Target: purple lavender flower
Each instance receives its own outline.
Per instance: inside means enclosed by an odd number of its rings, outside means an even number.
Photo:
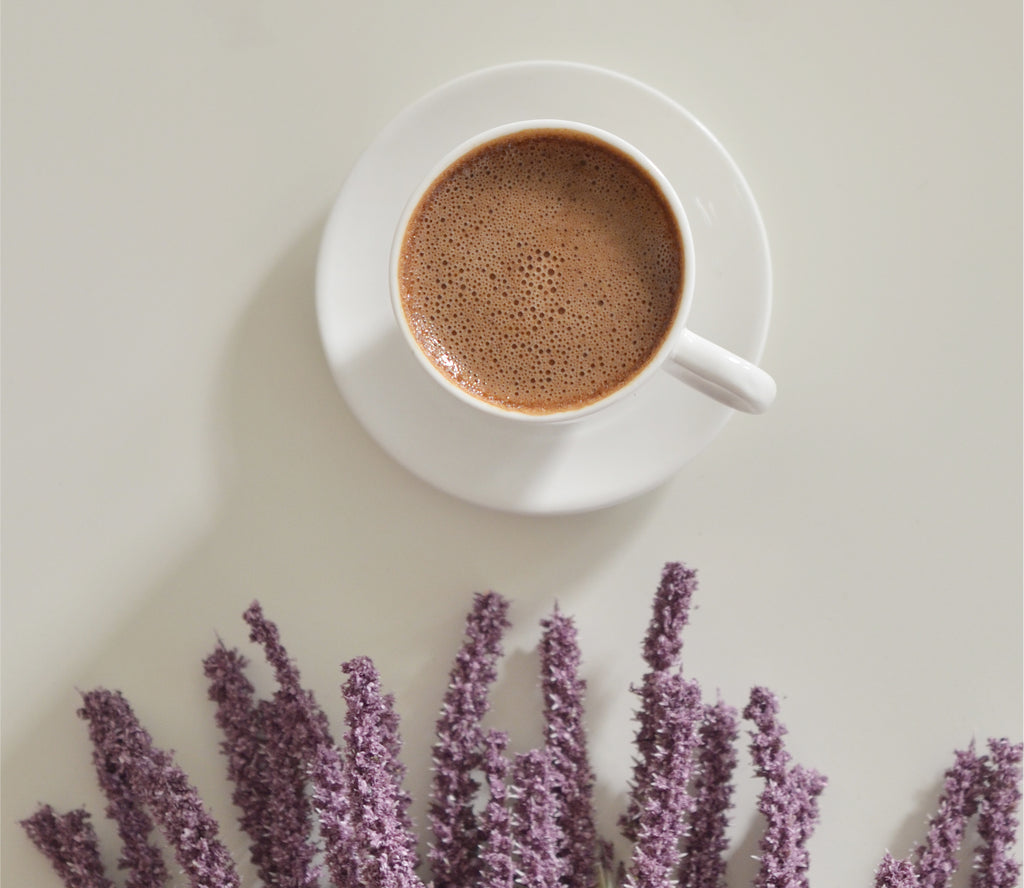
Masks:
[[[106,813],[116,824],[123,847],[118,862],[119,868],[129,871],[125,888],[159,888],[166,882],[168,875],[161,851],[148,840],[155,826],[143,807],[143,800],[131,782],[132,774],[129,763],[124,761],[116,752],[108,752],[97,745],[93,756],[98,782],[108,801]]]
[[[593,888],[597,879],[597,835],[594,823],[593,800],[594,777],[588,758],[583,706],[585,682],[577,676],[581,659],[575,623],[556,609],[550,619],[542,621],[543,633],[540,647],[546,747],[551,761],[554,783],[559,804],[558,822],[566,841],[564,852],[568,867],[566,885],[570,888]]]
[[[316,702],[311,692],[302,688],[299,671],[281,643],[277,626],[266,618],[259,603],[254,601],[242,616],[251,628],[250,639],[263,647],[268,662],[273,668],[281,690],[274,696],[294,721],[293,740],[310,763],[320,747],[333,745],[328,719]]]
[[[123,791],[140,805],[147,808],[167,840],[174,848],[177,861],[187,875],[193,888],[238,888],[239,879],[227,850],[217,837],[217,824],[207,812],[183,771],[174,764],[169,754],[154,747],[150,736],[139,724],[130,706],[120,693],[100,689],[84,694],[80,715],[89,722],[89,732],[95,748],[94,757],[99,770],[118,773]]]
[[[553,769],[547,753],[542,750],[533,750],[515,757],[513,768],[514,799],[513,812],[513,832],[518,852],[520,870],[519,881],[530,888],[558,888],[567,872],[565,862],[558,852],[565,839],[557,822],[557,804],[552,787]]]
[[[754,888],[808,888],[807,872],[810,857],[805,846],[818,820],[817,800],[826,785],[825,778],[816,772],[799,766],[789,767],[790,756],[784,747],[782,739],[786,731],[777,718],[778,704],[773,694],[765,688],[754,687],[743,715],[755,723],[756,731],[752,732],[750,747],[757,775],[765,781],[765,787],[759,799],[758,808],[768,821],[760,843],[761,864]]]
[[[267,764],[263,718],[257,711],[254,689],[244,672],[247,662],[240,652],[219,645],[204,661],[204,671],[210,682],[207,696],[217,704],[216,721],[226,738],[220,745],[228,763],[228,777],[234,785],[232,798],[240,813],[239,824],[254,842],[249,846],[250,857],[262,881],[271,882],[275,853],[271,839],[272,829],[268,821],[268,802],[272,795],[271,772]]]
[[[706,706],[699,732],[699,751],[693,790],[695,802],[689,833],[685,839],[678,888],[724,888],[726,868],[725,853],[728,846],[726,831],[729,823],[728,812],[732,806],[733,775],[737,762],[735,744],[738,738],[737,711],[719,700],[715,705]]]
[[[317,850],[310,838],[312,827],[312,805],[307,793],[307,782],[316,748],[303,747],[303,742],[308,739],[294,710],[285,702],[276,698],[272,700],[262,700],[257,705],[257,725],[264,742],[258,762],[264,770],[263,777],[268,791],[262,814],[264,824],[263,845],[266,853],[262,860],[261,876],[269,888],[315,888],[319,883],[319,867],[314,863]]]
[[[793,796],[796,819],[797,844],[804,856],[799,885],[803,888],[809,888],[808,874],[809,856],[806,850],[806,846],[820,820],[819,799],[827,785],[827,778],[817,771],[796,764],[791,770],[789,779]]]
[[[947,888],[957,867],[958,857],[969,819],[978,814],[978,833],[982,841],[974,854],[975,870],[971,878],[971,888],[1014,888],[1022,867],[1010,857],[1018,825],[1017,812],[1021,797],[1020,787],[1022,746],[1005,740],[989,739],[988,744],[990,755],[978,756],[972,743],[967,750],[956,752],[953,766],[947,770],[936,813],[930,818],[928,835],[908,860],[895,860],[887,853],[876,875],[876,888]]]
[[[398,817],[402,833],[408,837],[409,852],[412,856],[414,869],[420,865],[416,834],[411,816],[412,796],[403,788],[407,770],[401,759],[400,719],[395,708],[395,702],[393,694],[387,694],[382,699],[383,706],[382,717],[383,742],[388,752],[388,759],[395,788],[398,808]]]
[[[250,628],[250,640],[263,646],[266,659],[273,669],[279,686],[271,701],[261,701],[256,708],[264,739],[262,760],[270,793],[264,804],[264,832],[267,861],[263,878],[272,888],[315,888],[319,883],[319,867],[314,863],[318,849],[310,839],[312,827],[312,804],[307,794],[308,778],[320,749],[334,747],[327,718],[310,692],[302,687],[299,671],[281,642],[278,626],[266,618],[259,603],[254,601],[242,616]]]
[[[1010,854],[1019,824],[1017,813],[1021,800],[1021,764],[1024,747],[1020,744],[1013,745],[1005,738],[988,740],[989,753],[982,800],[980,804],[978,831],[983,843],[975,855],[976,871],[972,877],[971,888],[1012,888],[1017,885],[1021,872],[1021,864],[1012,859]]]
[[[483,837],[474,811],[474,801],[479,785],[471,773],[481,765],[483,734],[481,721],[488,708],[488,690],[496,675],[496,663],[502,652],[501,641],[504,630],[510,625],[507,619],[508,602],[496,592],[475,595],[473,607],[466,621],[466,638],[457,655],[436,727],[437,739],[432,751],[434,774],[428,819],[435,839],[429,853],[436,888],[465,888],[475,883],[480,871],[479,848]]]
[[[930,820],[927,839],[915,852],[915,866],[921,888],[945,888],[957,867],[957,858],[968,819],[977,812],[979,794],[984,776],[984,761],[975,753],[973,743],[967,750],[955,752],[955,764],[946,772],[944,785],[937,812]]]
[[[876,873],[875,888],[920,888],[920,883],[913,866],[909,860],[897,860],[890,854],[886,854],[881,863]]]
[[[682,647],[681,633],[688,621],[691,598],[697,587],[696,571],[681,563],[671,562],[664,566],[659,586],[654,600],[652,617],[644,644],[644,658],[651,670],[660,671],[668,669],[677,663]]]
[[[681,633],[688,621],[690,602],[697,585],[696,572],[679,563],[668,563],[664,567],[653,605],[652,617],[644,641],[644,658],[649,668],[641,688],[632,688],[641,698],[641,709],[637,716],[640,726],[637,736],[638,757],[635,761],[628,807],[619,822],[622,834],[635,844],[639,837],[639,823],[647,789],[658,777],[658,764],[651,758],[656,746],[650,739],[657,733],[659,721],[667,715],[657,709],[659,695],[654,686],[658,677],[678,665],[682,646]]]
[[[30,818],[20,821],[21,825],[35,845],[50,861],[67,888],[114,888],[114,883],[106,877],[99,851],[97,837],[86,810],[78,809],[59,816],[50,805],[44,805]]]
[[[680,842],[686,832],[687,818],[693,807],[693,800],[687,790],[693,767],[701,707],[699,686],[677,672],[655,671],[646,675],[640,692],[643,698],[636,744],[647,767],[644,784],[634,784],[632,793],[638,812],[633,828],[635,839],[626,885],[630,888],[671,888],[680,857]]]
[[[360,880],[369,888],[423,888],[415,873],[415,856],[411,850],[413,840],[406,831],[402,813],[402,798],[394,777],[398,769],[392,757],[396,742],[388,706],[381,694],[378,674],[369,658],[360,657],[343,664],[342,669],[349,677],[342,689],[348,707],[346,741],[351,812],[357,843],[364,852],[359,869]]]
[[[358,866],[361,854],[352,822],[348,780],[340,754],[334,746],[325,746],[319,750],[312,772],[312,801],[319,818],[320,829],[325,845],[325,863],[336,888],[360,888]]]
[[[301,687],[300,674],[281,643],[277,626],[267,619],[256,601],[242,615],[250,627],[250,639],[262,645],[280,686],[271,701],[256,701],[252,685],[244,675],[245,658],[220,646],[203,663],[207,675],[212,681],[208,696],[218,704],[217,720],[227,739],[221,746],[228,758],[229,776],[235,784],[234,800],[242,812],[241,825],[253,840],[249,853],[261,879],[272,888],[314,888],[319,882],[319,869],[315,864],[316,847],[309,838],[312,828],[311,804],[307,796],[308,776],[319,748],[333,745],[327,720],[310,693]]]
[[[481,828],[485,837],[480,856],[482,865],[479,888],[512,888],[515,874],[513,841],[509,805],[509,789],[508,784],[510,767],[505,752],[508,742],[508,735],[499,731],[489,731],[485,737],[482,768],[486,778],[489,796],[481,816]]]

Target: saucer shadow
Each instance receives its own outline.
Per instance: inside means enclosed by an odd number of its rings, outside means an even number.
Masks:
[[[391,329],[347,361],[343,369],[344,378],[361,380],[358,386],[347,387],[348,409],[367,416],[367,423],[382,430],[377,442],[393,459],[426,482],[442,485],[449,494],[485,507],[505,507],[524,514],[533,511],[530,504],[544,500],[544,487],[550,485],[566,451],[566,427],[562,425],[525,426],[469,408],[439,386],[419,366],[397,329]]]

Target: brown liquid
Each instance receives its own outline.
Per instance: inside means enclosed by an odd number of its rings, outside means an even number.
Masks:
[[[414,212],[402,244],[398,271],[404,311],[421,349],[443,373],[473,395],[508,409],[532,413],[558,412],[590,404],[621,387],[640,372],[662,344],[679,307],[684,259],[680,232],[664,196],[646,172],[619,151],[591,137],[568,130],[532,130],[505,137],[479,147],[453,164],[435,181]]]

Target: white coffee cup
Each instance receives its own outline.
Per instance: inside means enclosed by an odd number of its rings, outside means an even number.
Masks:
[[[658,373],[667,372],[696,390],[732,408],[754,414],[765,412],[775,398],[776,381],[758,366],[691,331],[686,324],[693,306],[697,260],[691,229],[679,197],[669,181],[647,157],[629,143],[609,132],[581,123],[562,120],[538,119],[506,124],[481,133],[462,143],[438,162],[409,199],[397,225],[390,257],[390,292],[397,324],[415,357],[431,377],[464,403],[493,415],[527,423],[546,423],[580,419],[636,393]],[[670,329],[655,354],[628,382],[599,399],[571,409],[544,413],[522,411],[492,403],[469,392],[443,373],[421,348],[406,316],[400,283],[400,261],[407,228],[422,198],[446,170],[468,153],[488,143],[522,132],[538,130],[574,131],[601,141],[627,156],[656,183],[673,214],[681,236],[684,258],[680,302]]]

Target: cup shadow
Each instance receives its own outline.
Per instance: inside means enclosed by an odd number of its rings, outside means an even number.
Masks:
[[[157,568],[144,593],[122,596],[135,604],[110,618],[106,634],[90,645],[91,655],[68,668],[65,693],[41,703],[27,728],[4,745],[3,875],[13,884],[52,884],[55,876],[16,824],[44,800],[63,810],[84,804],[92,813],[110,873],[115,871],[119,846],[93,775],[86,727],[76,716],[79,689],[103,686],[123,690],[157,745],[172,750],[218,821],[247,884],[256,882],[247,865],[247,838],[239,832],[201,663],[220,637],[252,659],[253,680],[262,696],[273,692],[270,677],[239,616],[253,599],[259,599],[340,736],[344,728],[338,664],[359,654],[372,656],[401,714],[410,789],[422,815],[434,721],[473,592],[495,587],[513,599],[514,622],[548,611],[556,595],[571,613],[571,596],[643,527],[657,490],[608,509],[574,515],[527,517],[467,505],[417,479],[377,446],[339,395],[322,350],[314,310],[314,272],[322,224],[320,217],[283,252],[255,293],[226,348],[221,371],[213,381],[213,470],[218,502],[211,518],[172,563]],[[505,468],[512,484],[524,484],[553,455],[542,441]],[[499,710],[512,713],[521,702],[522,680],[497,690]],[[380,369],[381,353],[365,354],[365,367]],[[485,546],[466,547],[466,539],[494,540]],[[468,471],[483,471],[483,463],[459,463]]]

